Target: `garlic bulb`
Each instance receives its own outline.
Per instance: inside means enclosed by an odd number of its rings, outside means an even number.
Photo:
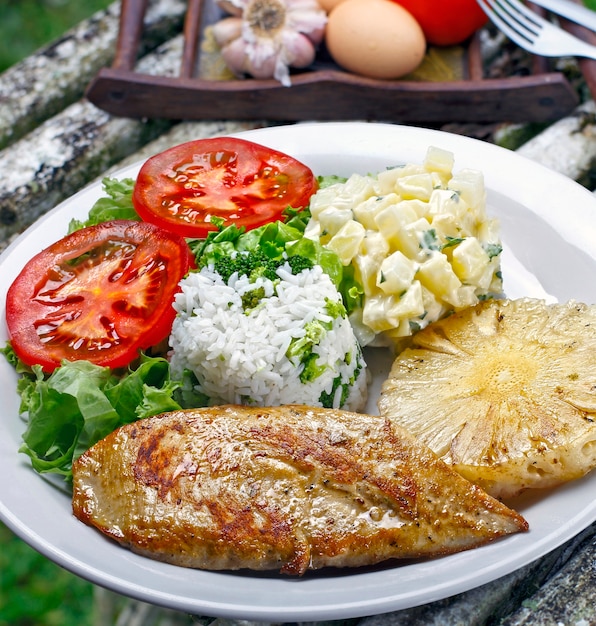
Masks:
[[[315,57],[316,47],[323,39],[327,17],[326,12],[320,8],[317,0],[218,0],[219,6],[231,13],[231,17],[227,17],[213,25],[213,34],[225,61],[232,71],[239,76],[248,74],[256,78],[274,78],[286,86],[291,86],[289,67],[302,68],[311,64]]]

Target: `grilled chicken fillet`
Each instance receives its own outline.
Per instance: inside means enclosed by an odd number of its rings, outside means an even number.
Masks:
[[[82,455],[73,465],[73,514],[141,555],[183,566],[213,570],[249,568],[255,570],[277,569],[286,574],[302,574],[308,569],[370,565],[388,559],[443,555],[475,547],[501,536],[528,529],[524,518],[468,482],[397,426],[384,418],[335,410],[296,406],[253,408],[233,405],[168,413],[121,427]]]

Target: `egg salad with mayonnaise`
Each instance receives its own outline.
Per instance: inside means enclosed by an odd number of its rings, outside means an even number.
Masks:
[[[431,145],[422,164],[408,164],[391,168],[374,175],[355,175],[321,187],[310,200],[311,218],[306,228],[305,237],[316,240],[336,253],[345,267],[352,266],[355,280],[362,286],[362,305],[351,312],[350,320],[361,345],[400,347],[413,333],[450,313],[476,304],[481,300],[502,295],[501,258],[502,249],[498,221],[487,214],[485,185],[482,172],[468,168],[454,173],[454,154]]]

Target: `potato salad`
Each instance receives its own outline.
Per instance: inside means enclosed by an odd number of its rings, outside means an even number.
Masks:
[[[343,265],[352,267],[355,279],[362,287],[362,305],[353,311],[350,318],[361,345],[387,345],[397,349],[416,331],[454,311],[473,305],[482,300],[503,294],[500,263],[502,249],[497,219],[487,216],[484,180],[481,172],[467,168],[454,173],[454,155],[450,152],[431,145],[422,164],[408,164],[388,169],[376,175],[352,175],[347,179],[321,187],[311,199],[311,217],[304,236],[315,240],[337,253]]]

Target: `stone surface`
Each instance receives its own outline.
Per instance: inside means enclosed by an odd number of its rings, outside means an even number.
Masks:
[[[71,105],[20,140],[0,153],[0,171],[12,173],[0,178],[0,239],[5,239],[23,230],[35,220],[98,176],[112,164],[165,130],[165,124],[158,121],[146,122],[112,118],[87,102],[82,101]]]
[[[556,122],[523,145],[516,152],[561,173],[579,182],[593,190],[596,185],[596,180],[593,175],[596,170],[596,105],[594,101],[590,100],[579,106],[574,114]]]
[[[100,68],[109,65],[113,59],[118,29],[120,2],[115,2],[104,11],[100,11],[81,23],[58,39],[10,68],[0,75],[0,149],[14,142],[41,123],[82,97],[86,86]],[[182,0],[151,0],[147,12],[141,52],[150,50],[172,37],[180,28],[187,4]]]
[[[70,105],[0,152],[0,171],[10,171],[12,175],[0,178],[0,239],[5,239],[24,229],[43,214],[99,176],[115,163],[134,152],[172,126],[171,121],[151,120],[147,121],[113,117],[83,99]],[[177,66],[182,42],[180,37],[165,44],[143,59],[139,67],[149,72],[173,72]]]
[[[596,624],[596,525],[594,524],[565,546],[551,577],[529,597],[523,602],[521,607],[514,611],[501,622],[501,626],[540,626],[561,625],[588,626]]]

